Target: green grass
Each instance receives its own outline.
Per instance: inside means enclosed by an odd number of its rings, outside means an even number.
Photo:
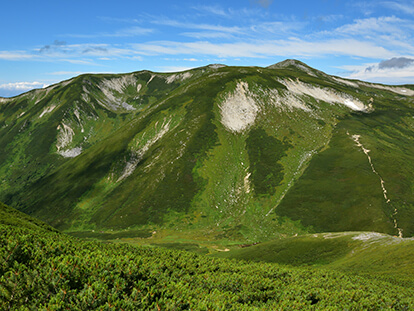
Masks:
[[[354,232],[342,233],[333,233],[315,234],[279,239],[243,248],[234,247],[228,252],[216,253],[214,257],[229,258],[258,262],[265,262],[281,264],[292,266],[309,266],[313,268],[338,270],[353,275],[359,275],[368,278],[379,278],[397,284],[410,287],[414,285],[414,271],[413,267],[414,239],[403,239],[381,234],[369,232]]]
[[[303,236],[284,238],[238,249],[235,249],[229,252],[216,254],[218,257],[242,259],[244,260],[270,262],[294,266],[319,265],[325,265],[344,257],[350,250],[350,245],[352,241],[347,237],[339,238],[325,238],[322,236],[305,235]]]
[[[249,157],[249,161],[251,165],[251,179],[254,187],[254,191],[258,196],[267,194],[272,195],[275,193],[275,189],[283,179],[283,166],[278,162],[285,154],[290,145],[287,143],[285,144],[273,137],[268,135],[263,129],[259,128],[250,130],[249,136],[246,140],[246,146]]]

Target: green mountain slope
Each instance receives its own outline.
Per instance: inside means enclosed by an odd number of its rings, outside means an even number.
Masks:
[[[43,222],[35,218],[29,216],[23,213],[0,202],[0,225],[15,226],[13,227],[24,228],[29,229],[33,231],[46,231],[57,232],[57,230]]]
[[[267,68],[212,65],[181,73],[158,74],[145,71],[122,75],[84,75],[42,90],[33,91],[12,99],[3,99],[0,105],[0,175],[0,199],[20,210],[35,216],[58,228],[69,231],[96,230],[169,230],[185,236],[201,236],[215,240],[254,241],[301,233],[327,231],[376,231],[395,235],[412,236],[414,232],[413,157],[413,86],[394,87],[342,79],[324,74],[297,61],[289,60]]]

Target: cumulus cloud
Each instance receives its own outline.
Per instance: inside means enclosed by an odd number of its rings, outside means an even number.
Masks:
[[[16,82],[12,83],[0,84],[0,96],[5,97],[15,96],[33,89],[38,88],[43,88],[48,86],[49,84],[44,83],[35,81],[33,82]]]
[[[1,83],[0,88],[11,90],[23,90],[37,88],[42,88],[48,86],[48,84],[43,83],[34,81],[36,82],[19,82],[2,84]]]
[[[403,57],[397,57],[382,61],[378,64],[378,66],[379,69],[393,68],[403,68],[408,67],[414,64],[414,59]]]
[[[407,82],[405,81],[414,81],[414,58],[402,57],[396,57],[384,60],[378,63],[368,64],[359,66],[343,68],[349,70],[350,74],[346,77],[350,78],[364,80],[374,82],[386,83],[395,84],[402,84]]]
[[[414,65],[414,59],[410,58],[402,57],[395,57],[390,59],[384,60],[377,64],[372,65],[365,68],[365,72],[376,72],[380,70],[386,70],[401,69],[412,66]]]

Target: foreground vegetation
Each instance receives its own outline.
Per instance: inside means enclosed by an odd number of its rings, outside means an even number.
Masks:
[[[22,219],[17,227],[15,219],[20,215],[8,213],[8,208],[0,205],[3,216],[0,221],[0,304],[1,310],[62,310],[66,309],[75,310],[97,309],[102,310],[288,310],[385,310],[410,310],[414,307],[413,288],[380,279],[367,279],[334,271],[286,267],[268,263],[253,263],[213,258],[180,251],[146,247],[136,247],[126,244],[106,244],[79,240],[34,224],[29,220]]]

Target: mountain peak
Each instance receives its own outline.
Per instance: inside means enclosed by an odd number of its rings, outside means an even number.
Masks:
[[[298,70],[298,69],[304,72],[313,76],[320,75],[320,74],[325,75],[324,73],[316,69],[315,69],[300,61],[295,59],[287,59],[283,61],[269,66],[266,68],[273,69],[289,69]]]
[[[223,68],[223,67],[227,67],[227,65],[218,63],[213,63],[215,64],[209,64],[207,67],[214,69]]]

